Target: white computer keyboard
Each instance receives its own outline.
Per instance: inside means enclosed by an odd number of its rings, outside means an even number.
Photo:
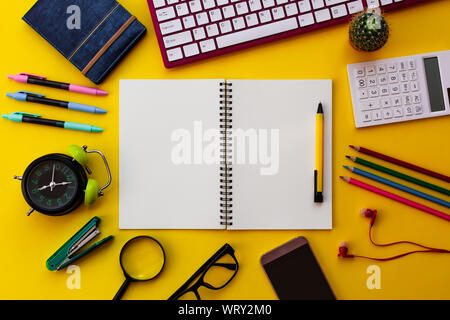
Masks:
[[[364,127],[397,122],[448,115],[450,114],[450,51],[439,52],[382,60],[352,64],[348,65],[348,73],[353,104],[354,116],[356,127]]]

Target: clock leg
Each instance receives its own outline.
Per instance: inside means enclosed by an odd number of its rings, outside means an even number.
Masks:
[[[28,216],[32,215],[30,214],[33,213],[35,209],[33,208],[29,208],[31,209],[27,212],[27,216]]]

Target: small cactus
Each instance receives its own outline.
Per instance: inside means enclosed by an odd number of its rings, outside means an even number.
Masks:
[[[373,10],[369,10],[361,13],[353,18],[353,19],[350,23],[349,32],[350,40],[353,46],[357,49],[368,52],[377,50],[384,46],[388,39],[389,33],[389,28],[387,22],[381,14]]]

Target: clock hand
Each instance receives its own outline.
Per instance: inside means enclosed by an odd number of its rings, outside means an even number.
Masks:
[[[45,185],[47,186],[44,186],[38,189],[40,191],[44,190],[50,187],[50,185]]]
[[[54,185],[55,187],[61,185],[65,185],[73,183],[71,182],[60,182],[62,183],[57,183]]]
[[[52,180],[49,185],[51,190],[52,192],[55,185],[54,179],[55,167],[55,163],[53,166],[52,176]]]

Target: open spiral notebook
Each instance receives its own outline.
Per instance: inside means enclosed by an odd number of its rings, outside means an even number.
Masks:
[[[213,79],[209,80],[120,80],[120,152],[119,228],[125,229],[330,229],[332,225],[332,187],[331,183],[332,141],[332,80],[234,80]],[[324,203],[314,203],[315,127],[315,116],[319,100],[323,105],[325,117],[324,146]]]

